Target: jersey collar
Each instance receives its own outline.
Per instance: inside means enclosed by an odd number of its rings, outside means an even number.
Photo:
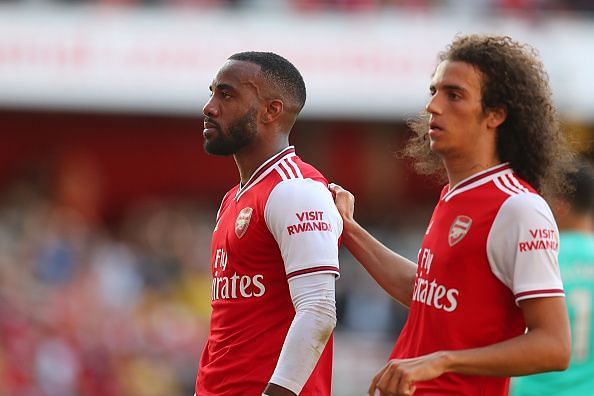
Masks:
[[[259,182],[268,174],[272,171],[275,165],[283,159],[292,157],[296,155],[294,146],[288,146],[267,160],[259,166],[245,184],[238,189],[235,195],[235,200],[238,201],[241,196],[248,190]]]
[[[503,174],[512,173],[513,172],[509,163],[502,163],[477,173],[459,182],[452,187],[448,187],[448,191],[441,199],[447,202],[454,196],[489,182]]]

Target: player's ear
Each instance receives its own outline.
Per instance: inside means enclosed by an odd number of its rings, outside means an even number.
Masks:
[[[495,129],[503,123],[507,117],[507,109],[502,106],[489,109],[487,118],[487,124],[489,128]]]
[[[266,102],[266,108],[262,118],[262,123],[269,123],[273,122],[278,119],[283,112],[284,108],[284,102],[280,99],[273,99]]]

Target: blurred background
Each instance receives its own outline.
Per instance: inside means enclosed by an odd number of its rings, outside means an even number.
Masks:
[[[208,156],[202,150],[202,107],[208,96],[208,85],[225,58],[236,52],[248,50],[274,51],[290,59],[301,71],[308,87],[308,102],[291,136],[299,155],[357,195],[357,219],[389,246],[413,260],[439,190],[438,182],[415,175],[408,163],[394,156],[409,136],[406,121],[424,107],[437,54],[458,33],[501,33],[529,43],[538,49],[548,71],[565,132],[577,151],[594,159],[594,1],[581,0],[201,0],[3,0],[0,11],[0,396],[133,396],[192,395],[198,361],[208,329],[210,296],[209,245],[216,211],[224,193],[239,180],[233,159]],[[374,373],[385,363],[407,312],[385,295],[345,251],[341,251],[341,277],[337,284],[339,323],[336,333],[334,394],[340,396],[363,395]]]

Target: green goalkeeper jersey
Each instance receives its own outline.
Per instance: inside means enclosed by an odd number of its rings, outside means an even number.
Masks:
[[[572,356],[569,368],[563,372],[554,372],[516,378],[512,381],[511,396],[594,396],[594,236],[575,232],[561,232],[560,239],[559,262],[563,281],[571,328],[572,338]]]

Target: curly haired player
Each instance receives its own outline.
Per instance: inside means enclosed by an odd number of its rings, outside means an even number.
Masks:
[[[337,206],[344,220],[343,243],[374,278],[391,296],[410,308],[408,319],[387,363],[372,380],[369,390],[371,396],[378,390],[384,395],[419,395],[498,396],[508,394],[509,377],[567,368],[570,352],[570,336],[563,289],[557,259],[559,237],[553,214],[540,194],[554,192],[564,187],[563,169],[571,158],[560,133],[545,72],[533,51],[507,37],[472,35],[456,38],[441,56],[430,85],[430,98],[424,114],[410,125],[416,134],[404,151],[417,161],[417,168],[426,173],[444,172],[448,179],[430,221],[415,264],[389,250],[358,225],[353,217],[354,196],[339,186],[332,186]]]

